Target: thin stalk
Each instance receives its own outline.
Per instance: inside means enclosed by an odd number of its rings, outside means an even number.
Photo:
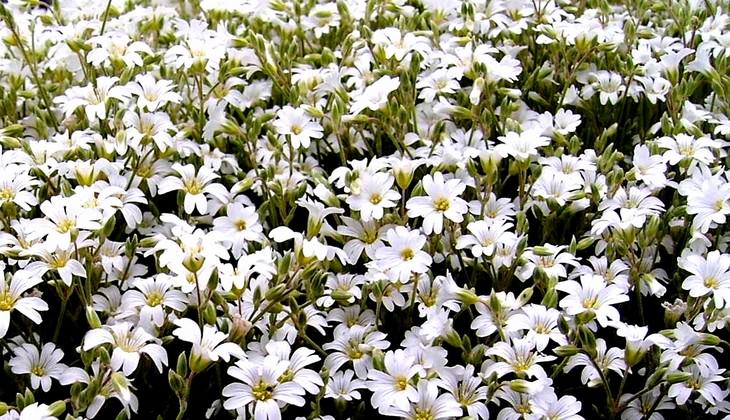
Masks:
[[[25,61],[28,65],[34,82],[39,91],[42,100],[48,111],[49,118],[56,132],[59,130],[59,126],[53,111],[52,103],[48,94],[38,75],[37,69],[33,61],[31,61],[27,51],[26,50],[14,21],[8,10],[4,6],[0,5],[3,17],[8,27],[17,41],[18,46]]]

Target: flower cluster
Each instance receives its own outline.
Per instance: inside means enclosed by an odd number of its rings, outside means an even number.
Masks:
[[[134,0],[7,1],[0,4],[0,355],[0,420],[143,418],[332,419],[369,418],[515,420],[730,418],[730,342],[730,170],[730,5],[727,1],[409,0]]]

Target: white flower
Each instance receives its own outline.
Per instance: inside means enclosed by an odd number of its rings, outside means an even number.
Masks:
[[[225,361],[229,360],[231,355],[241,358],[244,357],[244,352],[237,344],[230,342],[222,343],[229,335],[221,332],[215,327],[208,325],[204,325],[202,329],[193,321],[187,318],[180,318],[173,323],[178,327],[173,331],[173,335],[184,341],[188,342],[192,344],[191,362],[190,365],[193,370],[202,369],[207,366],[210,362],[215,362],[220,358]]]
[[[726,396],[721,389],[715,382],[725,381],[722,375],[726,370],[720,368],[713,358],[714,363],[704,369],[700,369],[696,364],[682,370],[692,375],[685,381],[677,383],[671,385],[667,394],[670,397],[674,398],[679,406],[684,405],[694,391],[698,392],[709,404],[715,404],[720,401],[723,401]]]
[[[83,346],[84,352],[104,344],[111,344],[113,348],[111,360],[112,369],[123,371],[125,376],[131,375],[137,368],[141,354],[147,354],[161,373],[168,361],[167,354],[162,345],[156,344],[160,342],[140,327],[136,327],[128,322],[120,322],[120,323],[91,330],[86,333]]]
[[[365,381],[357,379],[353,379],[354,375],[354,371],[349,369],[348,370],[335,372],[333,376],[328,381],[326,389],[325,398],[330,398],[348,401],[361,399],[361,395],[358,389],[367,389]]]
[[[123,121],[126,128],[127,126],[127,142],[134,147],[138,147],[146,141],[152,140],[159,150],[163,152],[174,145],[172,137],[168,132],[174,128],[169,116],[163,112],[156,112],[152,113],[142,112],[138,113],[129,111],[124,116]]]
[[[19,420],[57,420],[57,417],[51,415],[51,407],[45,404],[40,404],[36,402],[24,407],[17,418]],[[11,420],[16,418],[11,416]]]
[[[351,328],[342,325],[335,328],[333,341],[322,346],[324,350],[331,350],[324,362],[324,366],[331,371],[336,371],[345,363],[352,362],[354,370],[359,379],[363,379],[367,377],[368,372],[372,367],[372,358],[371,354],[373,349],[385,349],[391,344],[384,340],[388,335],[378,331],[373,331],[373,328],[355,325]]]
[[[363,110],[368,109],[376,111],[384,107],[388,100],[388,95],[400,87],[400,81],[399,77],[393,78],[387,75],[382,77],[367,87],[361,94],[357,95],[355,100],[351,103],[350,110],[352,115],[360,114]]]
[[[408,200],[406,206],[409,218],[423,217],[423,229],[426,234],[441,233],[443,229],[443,221],[444,217],[455,223],[462,223],[464,214],[469,210],[466,201],[458,196],[464,192],[466,186],[458,179],[452,179],[445,181],[441,172],[437,172],[433,176],[428,175],[423,178],[423,189],[429,196],[425,197],[414,197]]]
[[[368,379],[367,386],[373,393],[370,401],[373,408],[378,409],[382,413],[387,413],[390,408],[393,407],[403,411],[407,411],[411,402],[416,402],[418,399],[418,394],[415,388],[411,382],[412,378],[421,370],[415,363],[415,359],[402,350],[388,351],[384,357],[384,372],[372,368],[368,373]]]
[[[484,354],[490,356],[495,356],[501,360],[487,366],[485,372],[485,376],[488,376],[495,372],[499,378],[509,373],[514,373],[532,378],[542,379],[548,377],[544,369],[537,363],[555,360],[555,356],[547,356],[534,352],[535,346],[534,341],[527,339],[514,339],[511,344],[503,341],[498,342]]]
[[[41,183],[23,171],[19,168],[7,167],[0,166],[0,206],[6,203],[14,203],[25,211],[30,211],[32,206],[37,205],[37,199],[31,190]]]
[[[667,183],[666,174],[666,165],[663,156],[659,155],[652,155],[646,145],[638,145],[634,148],[633,161],[634,168],[636,172],[636,179],[645,182],[651,189],[656,189],[664,187]]]
[[[221,233],[223,238],[223,242],[231,245],[234,256],[239,257],[244,253],[245,245],[250,242],[256,242],[261,243],[264,239],[263,233],[263,228],[259,222],[258,215],[254,206],[245,207],[240,203],[229,203],[226,208],[226,216],[221,217],[214,219],[213,223],[216,231]]]
[[[140,321],[139,325],[145,327],[152,325],[158,327],[162,327],[165,321],[168,308],[173,310],[183,312],[187,306],[187,296],[179,290],[174,289],[172,283],[167,276],[157,276],[153,278],[145,278],[134,281],[133,285],[137,290],[130,290],[125,293],[122,298],[123,306],[129,308],[136,308],[139,312]]]
[[[387,233],[387,239],[390,246],[386,246],[379,248],[376,252],[375,266],[385,271],[390,270],[399,281],[403,283],[407,282],[413,273],[425,273],[429,268],[432,262],[431,256],[427,253],[421,250],[426,242],[426,237],[420,234],[418,230],[410,231],[402,225],[391,229]]]
[[[41,282],[42,278],[23,270],[17,271],[13,274],[9,285],[3,270],[3,264],[0,264],[0,338],[4,338],[9,328],[10,320],[10,313],[14,310],[18,311],[36,324],[40,324],[42,321],[41,315],[37,311],[47,311],[49,308],[47,303],[39,297],[32,296],[26,297],[21,297],[23,293]]]
[[[565,337],[558,329],[557,325],[560,312],[552,308],[547,308],[541,305],[529,304],[521,308],[521,313],[514,314],[508,318],[506,325],[506,331],[514,331],[527,330],[526,338],[534,342],[535,346],[538,351],[543,351],[547,346],[551,340],[560,345],[568,344]]]
[[[160,183],[158,193],[163,194],[171,191],[182,190],[186,193],[184,199],[184,208],[186,213],[192,214],[196,207],[200,214],[206,214],[208,210],[207,194],[225,203],[228,199],[228,190],[221,184],[211,182],[221,176],[214,172],[212,168],[205,166],[199,168],[196,175],[195,167],[191,164],[183,165],[176,163],[171,166],[180,176],[168,176]]]
[[[101,66],[120,61],[124,63],[126,67],[142,67],[144,63],[140,53],[151,55],[154,53],[146,43],[139,41],[131,42],[130,37],[121,32],[89,38],[88,42],[98,46],[87,53],[86,57],[87,61],[95,66]]]
[[[284,372],[277,380],[281,383],[295,382],[295,383],[311,394],[317,394],[324,384],[319,374],[313,370],[305,368],[321,360],[319,356],[311,349],[304,347],[298,348],[292,353],[290,344],[286,341],[281,341],[273,340],[266,343],[265,349],[267,356],[259,358],[255,353],[250,353],[249,361],[262,364],[267,363],[267,358],[272,356],[280,361],[284,361],[288,362],[287,368]]]
[[[383,217],[385,208],[390,208],[395,207],[401,196],[397,191],[391,189],[394,183],[394,177],[387,173],[379,172],[371,175],[362,174],[358,182],[359,192],[348,197],[346,201],[349,206],[354,210],[360,212],[360,217],[363,222],[367,222],[373,219],[378,220]]]
[[[455,400],[464,408],[467,410],[468,415],[472,417],[476,420],[480,419],[485,420],[489,420],[489,412],[485,402],[487,398],[487,386],[483,386],[483,380],[477,376],[474,376],[475,367],[469,364],[464,367],[460,366],[456,366],[448,369],[448,374],[442,375],[440,386],[453,395]]]
[[[554,114],[553,125],[553,131],[560,134],[564,136],[576,131],[581,122],[581,116],[578,114],[574,114],[572,111],[561,108]]]
[[[621,77],[618,73],[606,71],[601,71],[595,72],[593,86],[599,93],[600,101],[601,105],[605,105],[609,102],[613,105],[617,104],[620,98],[619,96],[622,95],[626,88]]]
[[[626,365],[623,359],[624,350],[615,347],[608,349],[604,339],[598,338],[596,341],[596,355],[592,360],[590,355],[582,353],[577,354],[571,357],[563,370],[567,373],[575,367],[580,366],[584,367],[581,374],[581,379],[582,383],[592,387],[598,386],[602,382],[601,375],[596,369],[594,362],[604,373],[603,377],[607,376],[609,369],[622,376]]]
[[[39,237],[45,237],[48,244],[57,246],[60,249],[67,249],[73,243],[72,236],[78,234],[80,229],[89,230],[95,230],[101,228],[99,221],[102,215],[98,210],[82,207],[78,201],[73,199],[59,196],[54,196],[48,201],[44,201],[40,206],[41,211],[45,214],[48,219],[40,219],[36,220],[33,226],[34,236]]]
[[[356,264],[364,251],[367,257],[371,259],[375,258],[376,252],[380,247],[384,246],[384,240],[389,226],[378,227],[375,220],[363,222],[344,216],[340,218],[344,223],[337,227],[337,232],[344,236],[351,238],[342,248],[347,255],[351,264]]]
[[[282,136],[287,136],[292,145],[295,150],[301,147],[308,148],[312,139],[320,139],[323,135],[323,127],[318,123],[313,121],[305,112],[304,108],[294,108],[287,105],[277,112],[277,118],[273,123],[277,133]]]
[[[418,394],[416,402],[412,403],[408,410],[402,410],[394,408],[388,411],[386,415],[401,417],[410,420],[432,419],[435,420],[452,418],[461,416],[463,413],[461,406],[456,401],[452,395],[448,393],[439,395],[438,387],[434,382],[426,380],[422,380],[418,382]]]
[[[695,254],[691,254],[678,260],[679,267],[693,274],[683,280],[682,288],[689,291],[690,296],[695,297],[705,296],[711,294],[713,298],[716,308],[721,309],[730,303],[730,255],[726,254],[721,254],[719,251],[715,250],[708,253],[706,258]]]
[[[60,104],[66,117],[71,116],[76,109],[83,106],[87,118],[90,122],[98,119],[103,120],[107,118],[107,101],[111,98],[120,101],[124,101],[131,95],[131,91],[128,87],[115,86],[119,78],[115,77],[100,76],[96,78],[96,85],[89,84],[84,87],[72,87],[67,90],[64,96],[57,97],[54,102]]]
[[[281,418],[281,410],[280,405],[291,404],[297,406],[303,406],[306,400],[301,396],[305,394],[304,388],[292,381],[282,383],[278,381],[288,368],[288,362],[269,355],[260,363],[253,363],[244,359],[239,361],[227,371],[229,375],[241,381],[230,384],[223,388],[222,395],[227,398],[223,405],[228,410],[234,410],[249,407],[255,420],[277,420]]]
[[[591,311],[596,315],[596,319],[603,328],[608,325],[609,321],[620,321],[620,314],[617,309],[612,306],[618,303],[629,301],[629,298],[619,286],[606,284],[601,277],[590,275],[582,275],[579,282],[573,280],[569,280],[560,282],[554,287],[558,290],[569,294],[560,301],[560,306],[565,309],[567,315],[576,315],[587,311]]]
[[[154,76],[150,73],[146,73],[135,76],[135,82],[130,84],[129,88],[132,94],[137,96],[137,105],[140,111],[144,111],[153,112],[161,108],[168,103],[181,103],[182,97],[174,91],[175,87],[171,81],[167,80],[156,80]]]
[[[36,346],[28,343],[25,343],[20,346],[14,348],[15,356],[10,360],[9,365],[13,373],[18,374],[30,374],[31,380],[31,387],[35,390],[40,386],[44,392],[50,391],[52,379],[60,380],[62,375],[68,368],[65,364],[59,363],[64,354],[62,350],[57,348],[53,343],[47,343],[42,347],[40,353]]]
[[[538,154],[537,148],[550,145],[550,138],[541,135],[541,129],[529,129],[518,133],[511,131],[504,136],[497,137],[502,143],[496,146],[495,150],[504,158],[511,156],[515,158],[519,161],[527,161]]]
[[[532,408],[532,412],[527,418],[531,420],[545,419],[556,420],[583,420],[583,417],[579,415],[582,405],[575,397],[567,395],[558,399],[557,395],[549,390],[540,393],[532,399],[531,404]]]

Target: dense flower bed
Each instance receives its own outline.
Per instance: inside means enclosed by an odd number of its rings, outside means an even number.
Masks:
[[[173,418],[331,419],[396,417],[410,419],[623,419],[730,418],[727,324],[730,319],[730,173],[727,169],[730,128],[730,10],[727,0],[495,0],[306,0],[66,0],[50,2],[11,0],[0,5],[0,295],[0,419]]]

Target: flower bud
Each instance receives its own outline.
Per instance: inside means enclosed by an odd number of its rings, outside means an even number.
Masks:
[[[474,291],[465,289],[460,287],[456,292],[456,298],[465,305],[470,306],[475,304],[479,301],[479,297]]]
[[[676,371],[668,374],[666,378],[669,383],[671,384],[682,383],[687,381],[692,376],[690,373],[686,372],[676,372]]]
[[[179,376],[183,377],[187,376],[188,370],[187,357],[184,351],[183,350],[178,357],[176,367],[176,372]]]
[[[90,327],[94,329],[101,328],[102,325],[98,316],[98,315],[92,306],[86,306],[85,310],[86,316],[87,321]]]
[[[191,272],[194,273],[198,272],[202,267],[204,263],[204,257],[198,253],[194,255],[187,255],[183,261],[183,266]]]
[[[374,350],[373,348],[371,355],[373,363],[373,367],[378,370],[384,371],[385,370],[384,359],[384,354],[382,350],[375,348]]]
[[[53,417],[57,417],[64,413],[66,410],[66,402],[62,400],[58,400],[51,404],[48,409],[49,413],[49,415]]]
[[[193,350],[190,355],[188,364],[192,372],[197,373],[201,372],[206,369],[209,364],[210,364],[210,360],[204,358],[199,354],[198,354]]]
[[[579,353],[581,351],[580,350],[577,346],[568,344],[570,345],[564,345],[556,347],[553,351],[557,356],[564,357],[572,356]]]
[[[244,338],[252,328],[252,324],[248,320],[243,318],[240,315],[236,314],[232,318],[232,323],[231,328],[229,332],[229,339],[233,342],[237,342]]]

